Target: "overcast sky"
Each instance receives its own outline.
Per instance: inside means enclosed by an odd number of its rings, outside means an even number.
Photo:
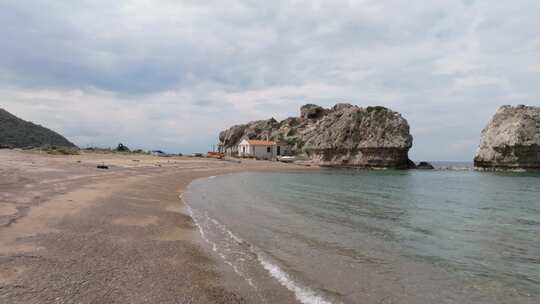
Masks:
[[[298,108],[305,103],[314,103],[324,106],[346,101],[360,106],[381,105],[400,112],[409,122],[414,139],[411,157],[415,160],[471,160],[479,140],[481,130],[499,106],[506,104],[540,105],[540,0],[495,1],[491,0],[422,0],[306,1],[174,0],[90,1],[0,0],[0,106],[20,117],[46,126],[60,132],[82,147],[89,145],[110,146],[122,142],[133,148],[162,149],[172,152],[207,151],[216,140],[219,131],[233,124],[272,117],[281,119],[298,114]]]

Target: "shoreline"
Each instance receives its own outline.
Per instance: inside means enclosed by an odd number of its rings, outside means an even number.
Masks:
[[[240,164],[207,159],[179,157],[163,158],[150,156],[85,154],[77,156],[54,156],[18,151],[0,150],[0,160],[4,164],[0,171],[0,302],[13,303],[41,303],[45,302],[68,303],[113,302],[148,303],[255,303],[257,299],[233,272],[201,245],[193,219],[185,212],[186,205],[178,198],[194,179],[231,173],[258,170],[305,169],[294,165],[268,162],[244,161]],[[94,167],[101,163],[109,163],[111,170],[99,170]],[[288,291],[283,287],[284,298],[293,298],[287,296]]]
[[[231,175],[240,174],[247,171],[227,173],[194,179],[179,196],[189,215],[193,220],[198,231],[198,235],[210,250],[226,264],[233,269],[235,273],[247,282],[259,296],[257,303],[294,303],[309,304],[313,303],[328,304],[332,303],[308,287],[303,285],[291,278],[289,274],[278,265],[270,260],[268,256],[248,242],[236,235],[226,227],[215,219],[205,216],[219,226],[224,234],[218,239],[210,239],[207,235],[210,231],[205,230],[195,215],[192,207],[186,199],[184,194],[189,191],[191,185],[195,182],[203,182],[217,177]],[[236,267],[244,268],[243,265],[236,265],[236,262],[228,259],[226,252],[231,250],[231,247],[220,248],[223,242],[228,242],[238,249],[243,248],[250,255],[255,255],[259,274],[262,272],[263,277],[254,278]],[[271,293],[285,288],[287,294],[276,295]]]

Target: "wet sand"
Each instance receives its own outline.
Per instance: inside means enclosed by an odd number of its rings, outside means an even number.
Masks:
[[[203,243],[193,222],[178,197],[193,179],[215,175],[251,170],[277,170],[295,167],[291,165],[261,161],[244,161],[240,164],[210,159],[181,157],[163,158],[141,155],[87,154],[72,156],[56,156],[12,150],[0,150],[0,303],[261,303],[260,294],[264,294],[269,303],[295,303],[294,295],[277,284],[270,284],[256,293]],[[96,165],[103,163],[111,167],[107,170],[96,169]]]

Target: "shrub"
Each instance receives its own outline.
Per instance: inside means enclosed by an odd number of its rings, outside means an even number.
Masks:
[[[46,146],[38,149],[42,151],[52,155],[79,155],[79,149],[77,148],[61,146]]]

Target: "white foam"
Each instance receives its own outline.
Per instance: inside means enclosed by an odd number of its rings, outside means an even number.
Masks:
[[[236,242],[240,244],[243,243],[243,239],[242,239],[231,232],[232,231],[227,231],[230,237],[234,239]]]
[[[193,211],[190,206],[186,203],[184,202],[185,205],[190,216],[193,220],[199,231],[203,240],[210,244],[211,243],[206,236],[203,229],[202,230],[201,226],[195,216],[194,217]],[[179,196],[180,200],[184,201],[183,200],[183,196],[181,193]]]
[[[295,294],[296,299],[305,304],[332,304],[320,296],[314,291],[308,288],[300,286],[291,279],[289,275],[285,272],[278,266],[270,262],[261,255],[263,254],[257,254],[259,261],[268,272],[284,286]]]
[[[259,288],[254,284],[252,279],[248,276],[238,269],[238,267],[231,262],[227,260],[227,257],[223,253],[219,252],[219,249],[216,243],[211,241],[207,238],[205,233],[201,225],[195,216],[193,211],[191,207],[187,204],[183,198],[183,194],[179,195],[180,200],[182,200],[186,206],[190,216],[193,220],[199,231],[203,240],[212,246],[212,250],[217,253],[224,262],[231,267],[232,267],[235,273],[246,280],[249,285],[256,290]],[[205,213],[205,217],[209,219],[221,229],[227,232],[233,238],[237,239],[238,238],[224,226],[216,220],[210,217]],[[267,299],[261,298],[265,304]]]
[[[236,242],[240,244],[243,242],[243,239],[239,237],[230,231],[226,226],[215,219],[209,217],[212,222],[221,230],[225,233]]]
[[[255,253],[259,262],[269,273],[273,278],[277,279],[279,283],[295,294],[296,299],[305,304],[331,304],[333,303],[325,299],[314,291],[297,283],[284,271],[279,267],[263,257],[263,255],[250,248],[253,253]],[[179,195],[180,198],[187,207],[188,213],[193,219],[203,239],[212,246],[213,251],[218,253],[225,263],[232,267],[234,272],[245,279],[252,288],[259,290],[253,282],[251,278],[237,268],[234,264],[227,260],[227,258],[221,251],[220,253],[216,243],[209,240],[206,236],[204,231],[199,222],[194,215],[190,206],[183,200],[183,196]],[[244,240],[234,234],[221,223],[215,219],[205,214],[206,218],[208,219],[221,230],[227,233],[230,238],[241,244]],[[265,302],[267,300],[261,299]]]

